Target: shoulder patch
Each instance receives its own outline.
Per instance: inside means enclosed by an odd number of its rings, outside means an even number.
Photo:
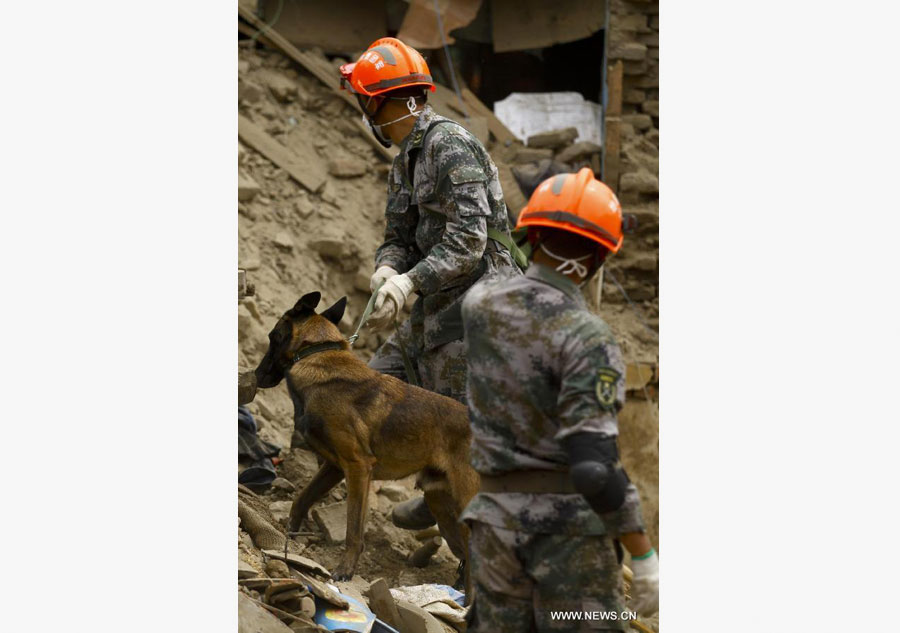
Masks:
[[[614,369],[605,366],[597,371],[596,393],[598,400],[603,407],[610,408],[615,405],[617,397],[617,383],[620,377],[620,373]]]

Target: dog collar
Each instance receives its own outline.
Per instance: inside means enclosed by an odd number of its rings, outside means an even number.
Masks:
[[[343,342],[322,342],[302,349],[295,353],[292,360],[292,365],[303,359],[311,355],[321,352],[336,350],[344,350]]]

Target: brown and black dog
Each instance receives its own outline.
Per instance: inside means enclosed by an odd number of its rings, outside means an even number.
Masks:
[[[363,540],[371,480],[396,480],[418,472],[425,499],[453,553],[467,563],[468,530],[457,518],[479,488],[479,475],[469,464],[468,453],[471,436],[466,407],[454,400],[408,384],[396,378],[374,371],[352,353],[337,327],[346,307],[346,296],[320,314],[315,313],[321,293],[308,293],[283,315],[269,335],[269,348],[255,372],[258,388],[273,388],[284,378],[295,408],[295,424],[303,430],[307,443],[326,461],[293,503],[290,518],[290,531],[297,531],[312,506],[343,479],[347,480],[347,535],[345,555],[332,576],[338,580],[352,578],[364,546]]]

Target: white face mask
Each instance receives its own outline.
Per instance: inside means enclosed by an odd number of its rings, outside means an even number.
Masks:
[[[381,129],[411,117],[418,117],[422,114],[422,110],[417,110],[417,105],[414,97],[410,96],[406,103],[409,113],[394,120],[383,124],[377,125],[372,122],[367,114],[364,112],[362,116],[363,122],[373,133],[382,145],[386,147],[390,147],[392,142],[389,136],[385,136]],[[393,98],[389,97],[389,99],[399,99],[395,97]]]
[[[547,249],[545,245],[541,244],[539,248],[550,257],[562,263],[554,269],[564,275],[575,273],[584,280],[582,284],[585,282],[589,271],[587,267],[579,262],[590,259],[594,256],[591,254],[576,258],[568,258],[562,257],[551,252]]]

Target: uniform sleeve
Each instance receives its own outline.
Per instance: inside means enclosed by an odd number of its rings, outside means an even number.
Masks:
[[[624,404],[625,370],[620,349],[599,324],[589,321],[573,329],[563,346],[560,373],[560,388],[557,404],[559,430],[555,436],[558,441],[572,434],[583,432],[601,433],[610,436],[618,436],[617,414]]]
[[[394,163],[389,175],[386,210],[385,215],[386,220],[385,235],[383,242],[376,250],[375,259],[375,269],[384,266],[389,266],[400,273],[406,272],[409,268],[409,261],[413,246],[409,241],[411,234],[409,224],[416,220],[408,216],[409,195],[402,187],[398,179],[399,156],[394,159]]]
[[[432,159],[436,176],[436,192],[441,213],[446,217],[445,231],[441,239],[409,273],[409,277],[421,292],[429,294],[449,285],[454,279],[471,273],[479,263],[484,253],[487,241],[487,219],[491,212],[487,194],[487,177],[467,139],[457,134],[447,134],[434,142],[430,149],[434,152]]]
[[[617,414],[624,405],[625,379],[625,369],[620,348],[602,326],[590,321],[575,328],[564,345],[561,372],[561,387],[558,399],[558,405],[560,429],[555,436],[557,440],[576,433],[587,432],[599,433],[614,437],[618,436]],[[600,515],[609,532],[613,535],[644,531],[639,494],[634,484],[628,481],[624,503],[617,511]]]
[[[629,481],[626,490],[625,499],[621,507],[615,511],[600,516],[609,533],[614,536],[619,536],[623,534],[645,531],[642,515],[639,493],[633,483]]]

